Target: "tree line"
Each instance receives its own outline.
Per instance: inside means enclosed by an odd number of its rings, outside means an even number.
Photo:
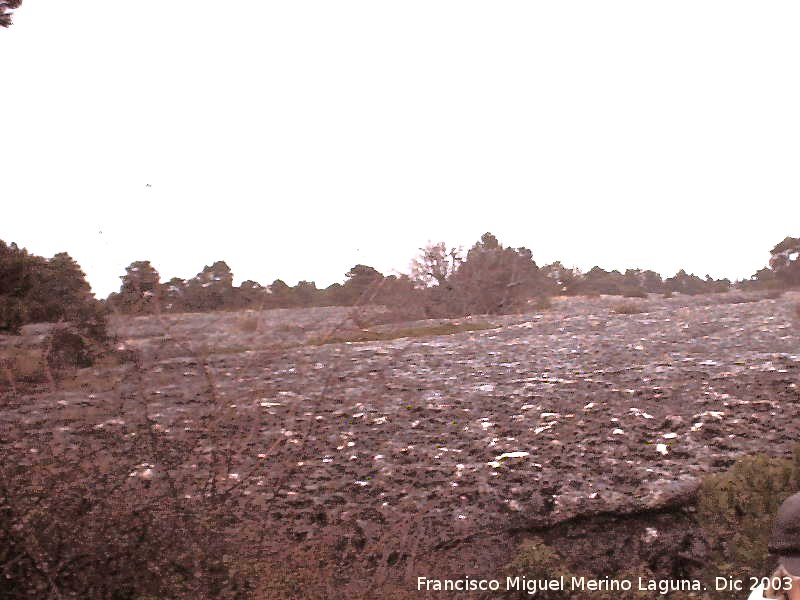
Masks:
[[[539,267],[528,248],[503,246],[493,234],[485,233],[467,252],[439,243],[428,244],[414,257],[408,274],[385,275],[369,265],[357,264],[347,271],[343,282],[319,289],[313,281],[301,281],[292,287],[279,278],[266,286],[250,279],[233,286],[233,274],[227,262],[217,261],[189,279],[173,278],[164,282],[149,260],[131,262],[121,279],[121,289],[100,302],[94,298],[80,266],[65,252],[46,259],[14,244],[0,241],[0,331],[15,333],[27,322],[78,322],[83,331],[95,338],[105,335],[104,316],[109,310],[129,314],[150,314],[156,312],[196,312],[222,310],[382,304],[408,318],[433,318],[480,314],[500,314],[521,311],[532,301],[541,302],[554,295],[588,295],[607,294],[641,298],[649,294],[700,294],[725,292],[734,287],[741,289],[787,288],[800,285],[800,238],[788,237],[772,248],[769,264],[746,280],[737,282],[694,275],[682,270],[667,279],[652,270],[633,269],[608,271],[596,266],[585,273],[557,262]]]
[[[504,246],[492,233],[485,233],[466,253],[442,242],[429,244],[412,260],[409,274],[385,275],[369,265],[357,264],[346,272],[344,281],[319,289],[313,281],[302,281],[291,287],[279,278],[266,286],[250,279],[234,287],[232,270],[224,261],[215,262],[188,280],[176,278],[161,282],[159,273],[149,261],[136,261],[127,268],[119,292],[111,294],[106,301],[110,308],[127,314],[145,314],[157,311],[182,312],[218,310],[286,308],[336,305],[383,304],[410,317],[428,318],[460,316],[470,314],[502,314],[523,310],[531,301],[542,302],[554,295],[615,295],[644,298],[647,294],[696,294],[723,293],[735,287],[742,289],[764,289],[800,285],[800,265],[797,261],[800,238],[787,238],[772,249],[770,264],[746,280],[734,283],[724,278],[700,277],[682,270],[667,278],[652,270],[633,269],[608,271],[597,266],[585,272],[564,265],[559,261],[539,267],[528,248]]]

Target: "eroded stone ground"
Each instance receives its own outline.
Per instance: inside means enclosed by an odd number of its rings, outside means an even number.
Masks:
[[[73,388],[18,398],[1,418],[41,432],[24,441],[33,447],[57,436],[82,435],[69,428],[83,414],[90,414],[102,430],[125,436],[127,422],[117,409],[121,398],[140,398],[160,435],[175,440],[208,426],[208,441],[196,450],[198,461],[220,447],[234,450],[226,477],[243,482],[247,495],[272,525],[299,543],[335,534],[357,551],[372,551],[372,567],[403,566],[413,572],[414,561],[486,536],[495,551],[504,533],[557,522],[577,514],[632,512],[659,506],[690,489],[697,477],[726,468],[738,455],[760,451],[784,455],[797,440],[800,408],[800,351],[794,307],[799,297],[788,293],[779,299],[727,304],[724,296],[639,300],[646,313],[616,314],[611,307],[632,301],[609,298],[559,300],[546,312],[483,320],[496,328],[447,336],[346,344],[304,345],[339,326],[350,311],[338,308],[261,312],[255,331],[244,313],[168,316],[166,324],[150,317],[117,322],[116,329],[126,344],[141,349],[142,362],[94,373],[94,389]],[[474,548],[461,554],[465,571],[480,571],[481,551]],[[209,386],[214,387],[215,409],[207,408]],[[273,462],[280,447],[280,466]]]

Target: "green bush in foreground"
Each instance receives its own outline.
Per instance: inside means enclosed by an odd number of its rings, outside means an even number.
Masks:
[[[791,460],[760,455],[745,457],[739,460],[726,472],[708,477],[703,483],[699,492],[697,520],[714,546],[714,557],[706,570],[709,577],[720,576],[740,577],[744,575],[765,576],[773,565],[769,563],[767,545],[774,517],[783,500],[800,489],[800,446],[796,446]]]
[[[709,583],[708,590],[699,596],[690,592],[676,592],[669,596],[676,599],[697,597],[716,600],[730,597],[731,590],[715,591],[712,586],[716,577],[745,578],[767,576],[775,565],[770,563],[767,546],[775,515],[783,500],[800,489],[800,444],[789,459],[757,455],[740,458],[728,471],[706,477],[699,490],[694,520],[699,533],[704,534],[712,549],[711,554],[691,577]],[[538,537],[523,543],[505,570],[508,576],[523,576],[529,579],[551,579],[563,576],[568,580],[573,576],[597,577],[596,573],[583,572],[571,567],[568,540],[564,552],[559,553]],[[654,575],[640,557],[631,557],[631,567],[624,572],[612,574],[614,579],[636,581],[641,577],[645,579],[674,578],[672,574],[658,573]],[[609,598],[634,600],[652,597],[652,592],[639,591],[635,588],[625,592],[596,592],[590,597],[597,600]],[[544,598],[564,598],[563,592],[542,592],[536,596]],[[509,597],[526,597],[524,591],[518,596],[510,593]],[[601,563],[603,557],[598,555],[596,563]],[[585,557],[576,564],[587,563]]]

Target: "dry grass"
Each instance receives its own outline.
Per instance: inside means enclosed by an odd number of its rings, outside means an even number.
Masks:
[[[47,379],[42,349],[36,348],[14,348],[0,352],[0,365],[2,385],[7,386],[12,389],[19,384],[36,384],[45,382]]]
[[[530,302],[535,310],[546,310],[552,308],[552,302],[551,297],[547,296],[539,296],[534,300]]]
[[[236,326],[239,331],[243,333],[253,333],[259,331],[259,319],[256,315],[250,314],[246,314],[237,319]]]
[[[771,289],[764,294],[764,299],[776,299],[780,298],[784,294],[786,290],[782,289]]]
[[[722,303],[729,304],[740,304],[758,302],[768,297],[766,296],[757,295],[759,296],[751,296],[736,294],[726,296],[722,299]]]
[[[64,377],[57,382],[59,389],[65,391],[101,392],[114,390],[124,377],[124,372],[118,368],[128,362],[117,355],[109,354],[99,358],[92,368],[80,370],[70,377]]]

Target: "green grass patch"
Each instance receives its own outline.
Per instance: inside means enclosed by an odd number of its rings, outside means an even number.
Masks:
[[[317,346],[326,344],[381,341],[403,338],[412,338],[449,335],[466,332],[493,329],[494,325],[483,322],[473,323],[454,323],[413,327],[408,327],[384,330],[367,329],[346,332],[340,335],[325,336],[313,338],[307,342],[307,345]]]

